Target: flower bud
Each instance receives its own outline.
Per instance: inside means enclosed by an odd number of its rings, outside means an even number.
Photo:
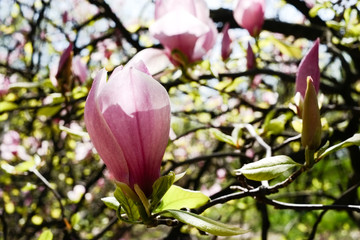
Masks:
[[[256,67],[256,59],[252,48],[249,42],[248,44],[247,52],[246,54],[247,66],[247,70],[248,70],[252,69]]]
[[[106,71],[102,70],[98,73],[94,81],[86,102],[84,115],[86,127],[94,146],[102,159],[115,179],[126,184],[133,189],[136,183],[147,196],[151,195],[153,182],[160,177],[160,169],[163,155],[168,142],[170,123],[170,104],[169,97],[164,87],[151,76],[143,62],[138,62],[132,62],[124,67],[119,67],[114,70],[108,81]]]
[[[229,34],[229,23],[227,22],[224,26],[222,31],[223,35],[221,47],[221,55],[223,60],[224,60],[228,59],[231,53],[231,43],[232,41]]]
[[[314,44],[313,46],[306,55],[301,61],[296,75],[296,92],[300,92],[301,95],[304,99],[306,88],[307,90],[307,77],[309,76],[312,78],[314,87],[315,87],[316,93],[318,93],[320,84],[320,71],[318,63],[319,61],[319,39],[317,39]]]
[[[322,129],[320,115],[317,98],[317,94],[311,77],[307,77],[307,87],[303,104],[302,118],[303,120],[302,133],[301,140],[303,147],[307,148],[306,147],[310,150],[316,150],[320,146],[321,142],[321,133]]]
[[[58,69],[57,73],[55,77],[56,77],[58,83],[57,83],[61,89],[63,93],[67,92],[71,90],[72,82],[72,59],[73,55],[72,48],[73,46],[71,42],[68,47],[63,53],[60,58]]]
[[[262,26],[264,22],[264,15],[265,1],[263,0],[239,0],[233,12],[234,18],[237,23],[242,27],[246,29],[247,29],[251,36],[255,37],[258,36],[262,28]]]

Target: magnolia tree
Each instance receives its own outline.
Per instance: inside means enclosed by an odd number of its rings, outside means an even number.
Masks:
[[[274,1],[256,0],[216,1],[195,0],[117,1],[89,0],[17,1],[1,1],[0,22],[0,155],[0,239],[268,239],[359,239],[360,215],[360,123],[360,55],[359,48],[360,4],[355,1],[304,1],[296,0]]]

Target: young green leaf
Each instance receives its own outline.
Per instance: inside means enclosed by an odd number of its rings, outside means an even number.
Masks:
[[[178,210],[170,209],[172,210],[166,210],[162,212],[166,214],[164,215],[169,215],[184,223],[199,229],[203,231],[214,235],[221,236],[231,236],[243,234],[247,232],[247,231],[240,228],[222,223],[203,216],[199,215],[189,212]]]
[[[209,201],[209,197],[198,191],[193,191],[186,189],[184,189],[178,186],[174,185],[173,184],[163,197],[161,202],[159,206],[155,209],[155,212],[160,212],[167,209],[196,208],[201,206],[208,202]]]
[[[18,105],[16,104],[11,102],[7,102],[3,101],[4,102],[0,102],[0,110],[1,108],[0,113],[1,113],[13,110],[18,108]]]
[[[222,142],[224,142],[234,147],[237,147],[236,140],[233,139],[232,136],[227,135],[220,131],[221,130],[216,129],[212,129],[210,130],[213,135],[214,135],[216,139]]]
[[[106,206],[114,210],[117,210],[120,205],[120,204],[116,199],[115,197],[105,197],[100,199],[103,201]]]
[[[153,190],[151,198],[151,202],[150,209],[151,210],[155,209],[157,205],[158,205],[162,198],[175,181],[176,177],[175,173],[174,172],[170,172],[168,175],[160,177],[161,178],[157,179],[153,185]]]
[[[301,166],[301,164],[297,163],[287,156],[283,155],[278,155],[280,156],[275,156],[267,158],[262,159],[256,162],[250,163],[245,165],[240,169],[236,170],[237,173],[242,174],[247,178],[251,180],[259,181],[268,180],[272,179],[278,176],[284,172],[292,168],[297,166]]]
[[[50,230],[46,230],[42,232],[38,239],[39,240],[51,240],[53,239],[53,235],[51,231]]]
[[[30,170],[35,166],[35,162],[32,158],[31,160],[25,161],[22,162],[15,166],[15,170],[16,174],[20,174]]]
[[[316,160],[316,162],[330,154],[340,149],[349,147],[355,145],[360,146],[360,133],[356,133],[358,134],[355,134],[351,137],[344,141],[329,148],[322,153]]]

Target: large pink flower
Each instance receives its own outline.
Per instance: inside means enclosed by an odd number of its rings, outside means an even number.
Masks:
[[[194,62],[202,59],[202,58],[214,45],[216,40],[217,32],[216,26],[209,16],[209,11],[204,0],[157,0],[155,8],[155,23],[150,26],[150,32],[165,48],[166,53],[176,65],[185,61]]]
[[[160,168],[164,152],[168,141],[170,125],[170,106],[169,97],[165,89],[157,81],[152,78],[143,62],[139,62],[132,62],[123,68],[121,67],[116,68],[108,80],[106,71],[102,70],[98,73],[94,81],[85,105],[85,124],[91,139],[97,151],[116,180],[127,184],[133,188],[137,183],[147,196],[151,195],[153,182],[160,176]]]
[[[233,15],[236,22],[242,27],[246,29],[247,29],[250,34],[251,35],[255,37],[259,34],[262,28],[264,22],[264,18],[265,0],[239,0],[233,12]]]

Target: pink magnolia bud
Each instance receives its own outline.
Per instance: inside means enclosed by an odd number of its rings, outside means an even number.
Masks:
[[[148,197],[151,194],[154,181],[159,178],[162,159],[168,141],[170,125],[170,103],[168,94],[161,84],[152,78],[143,62],[139,62],[128,64],[124,67],[118,67],[114,71],[107,82],[107,72],[103,69],[98,73],[94,81],[86,102],[84,115],[86,127],[94,146],[115,179],[128,185],[133,188],[136,183]]]
[[[262,28],[262,26],[264,22],[264,18],[265,0],[239,0],[233,12],[233,15],[236,22],[242,27],[246,29],[247,29],[251,36],[256,37],[260,32]]]
[[[209,11],[204,0],[157,0],[155,7],[155,22],[150,27],[150,32],[154,38],[158,39],[165,48],[166,53],[175,65],[190,63],[200,60],[214,45],[216,40],[217,32],[216,26],[209,16]]]
[[[319,62],[319,58],[318,54],[319,50],[319,39],[317,39],[314,44],[313,46],[300,63],[299,66],[296,76],[296,92],[300,92],[300,93],[303,99],[304,98],[306,89],[307,89],[307,78],[309,75],[312,79],[314,87],[315,87],[316,93],[318,93],[320,84],[320,72],[318,62]]]
[[[317,94],[311,77],[307,77],[307,87],[304,100],[303,106],[302,117],[303,121],[301,141],[303,146],[311,150],[316,150],[320,146],[321,142],[321,130],[322,130],[320,114],[317,98]]]
[[[255,68],[256,64],[256,59],[254,53],[250,44],[249,42],[248,44],[247,52],[246,56],[247,64],[247,69],[249,70]]]
[[[227,22],[224,26],[222,31],[223,35],[221,49],[221,55],[223,60],[224,60],[228,59],[231,53],[231,43],[232,41],[229,34],[229,23]]]
[[[72,43],[70,43],[68,47],[63,53],[60,58],[58,69],[56,76],[58,86],[60,87],[63,93],[67,92],[71,90],[72,80],[72,54],[73,56],[72,49]]]

